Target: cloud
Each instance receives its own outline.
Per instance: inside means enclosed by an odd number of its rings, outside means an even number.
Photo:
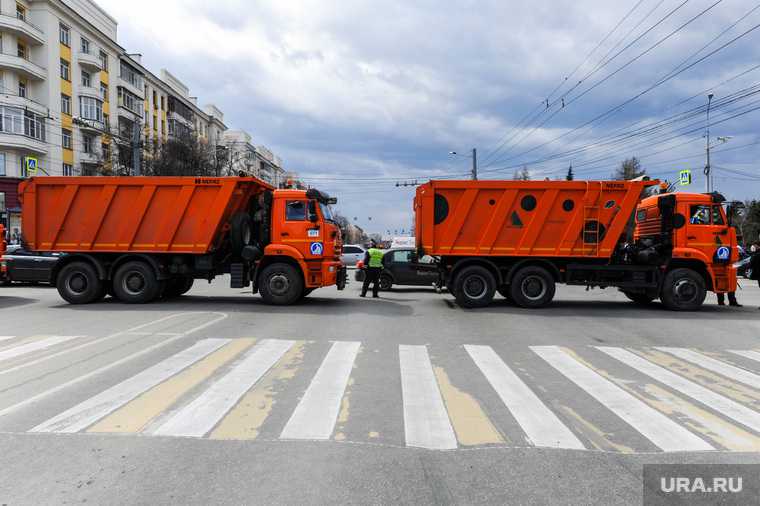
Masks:
[[[611,56],[678,5],[645,0],[552,97],[557,99],[585,76],[589,77],[566,96],[566,109],[558,102],[548,110],[540,104],[585,58],[635,4],[596,0],[517,2],[461,0],[446,2],[389,0],[381,3],[365,1],[328,2],[312,0],[284,1],[100,0],[101,4],[119,20],[120,41],[129,51],[142,52],[145,65],[156,71],[164,66],[185,81],[202,102],[218,104],[229,126],[248,130],[256,142],[268,145],[293,169],[307,177],[396,177],[400,179],[469,172],[469,160],[449,157],[446,153],[479,147],[485,170],[508,167],[490,174],[511,176],[514,165],[528,164],[535,174],[557,174],[573,163],[599,178],[610,174],[622,158],[636,155],[663,172],[656,162],[694,154],[696,132],[661,144],[663,137],[649,137],[613,147],[602,146],[571,156],[542,160],[562,152],[593,143],[628,123],[659,118],[702,104],[701,97],[670,111],[669,107],[750,67],[758,59],[760,30],[604,119],[580,130],[572,130],[649,87],[753,7],[745,1],[725,1],[579,99],[573,99],[597,81],[616,71],[713,3],[706,0],[689,2],[607,65],[593,73],[608,50]],[[385,229],[407,228],[411,218],[411,193],[394,187],[393,182],[368,184],[313,179],[342,197],[341,208],[348,214],[375,213],[374,226]],[[720,134],[753,140],[759,122],[751,114],[717,126]],[[760,21],[758,10],[698,56],[704,55]],[[722,86],[714,92],[724,96],[760,80],[760,70]],[[731,166],[751,159],[758,151],[752,147],[723,153],[721,163]],[[728,179],[722,184],[737,197],[748,197],[755,189]],[[510,137],[504,150],[489,158],[488,152]],[[703,163],[698,159],[685,159],[682,165]],[[673,149],[656,156],[647,154],[669,147]],[[622,39],[640,21],[640,27]]]

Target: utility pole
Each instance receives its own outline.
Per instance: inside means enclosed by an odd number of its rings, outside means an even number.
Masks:
[[[478,175],[477,156],[477,152],[476,148],[472,148],[472,180],[478,180]]]
[[[712,93],[708,95],[707,116],[706,141],[706,165],[704,171],[705,176],[706,180],[706,192],[709,193],[711,192],[711,178],[710,141],[710,112],[711,102],[714,96]]]
[[[131,144],[132,150],[133,174],[135,176],[141,176],[141,130],[139,122],[135,121],[133,125],[133,135]]]

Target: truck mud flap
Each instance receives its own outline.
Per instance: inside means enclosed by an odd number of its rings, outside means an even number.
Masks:
[[[345,290],[347,284],[348,276],[346,266],[339,269],[337,275],[336,284],[339,291]]]

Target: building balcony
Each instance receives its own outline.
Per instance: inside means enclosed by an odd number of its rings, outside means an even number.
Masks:
[[[99,165],[103,162],[100,156],[94,152],[92,153],[81,152],[79,155],[79,162],[84,165]]]
[[[83,131],[98,135],[103,133],[106,129],[105,123],[100,121],[81,118],[82,117],[78,117],[73,119],[73,124],[79,127]]]
[[[29,110],[43,116],[48,116],[48,107],[29,98],[19,96],[18,94],[0,90],[0,106],[6,106],[17,107],[21,109]]]
[[[94,72],[100,72],[102,68],[101,62],[99,56],[91,53],[83,53],[81,52],[77,54],[77,60],[81,66],[87,70]]]
[[[9,150],[14,150],[34,153],[41,155],[45,155],[48,153],[47,144],[44,140],[22,134],[0,131],[0,149]]]
[[[103,96],[100,90],[97,88],[85,86],[79,86],[78,91],[79,95],[84,96],[91,97],[103,101]]]
[[[45,42],[45,35],[42,29],[27,21],[19,19],[18,17],[4,14],[0,14],[0,30],[4,32],[9,32],[18,37],[33,45],[43,45]]]
[[[144,88],[140,87],[124,78],[120,76],[119,79],[119,86],[121,86],[131,93],[138,97],[142,101],[144,101]]]
[[[25,58],[15,55],[0,53],[0,69],[14,71],[29,79],[42,81],[46,79],[47,75],[45,68]]]

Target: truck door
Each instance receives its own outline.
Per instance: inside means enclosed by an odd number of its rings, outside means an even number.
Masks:
[[[709,260],[716,259],[722,246],[729,248],[729,254],[733,251],[733,245],[726,223],[726,219],[721,206],[717,204],[689,204],[689,220],[686,226],[687,243],[692,248],[703,251]]]
[[[288,198],[284,202],[284,219],[280,231],[280,240],[283,244],[287,244],[299,250],[305,259],[318,258],[322,256],[324,249],[324,243],[322,239],[322,231],[318,222],[314,223],[310,221],[309,204],[309,199]]]

